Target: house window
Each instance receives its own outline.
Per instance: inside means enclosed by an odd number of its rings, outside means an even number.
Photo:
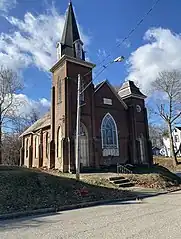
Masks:
[[[57,156],[59,159],[62,155],[61,150],[61,144],[62,136],[61,127],[59,127],[57,133]]]
[[[49,133],[47,131],[46,136],[46,158],[49,158]]]
[[[39,150],[38,140],[38,136],[35,136],[35,158],[38,158],[38,150],[39,152],[38,148]]]
[[[103,118],[101,128],[102,147],[102,149],[106,148],[110,149],[114,149],[118,148],[118,142],[117,127],[115,122],[112,116],[109,113]]]
[[[58,77],[57,88],[57,100],[58,104],[62,102],[62,79],[61,81],[60,77]]]
[[[26,159],[28,157],[29,145],[29,140],[27,138],[26,143]]]
[[[179,142],[179,138],[178,135],[175,135],[175,142]]]

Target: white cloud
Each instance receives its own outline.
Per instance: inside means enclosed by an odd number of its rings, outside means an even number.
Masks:
[[[158,28],[149,29],[145,34],[144,40],[148,42],[134,51],[131,55],[128,60],[129,67],[128,68],[129,75],[128,75],[127,79],[137,82],[144,92],[146,92],[149,90],[150,84],[157,76],[159,72],[165,70],[180,69],[181,63],[181,35],[172,32],[168,29]]]
[[[36,16],[29,12],[26,13],[23,20],[19,19],[15,17],[6,16],[7,21],[11,24],[13,30],[9,33],[0,33],[0,58],[1,64],[5,64],[14,69],[20,69],[25,68],[31,65],[35,66],[41,70],[47,72],[56,61],[56,43],[60,40],[64,25],[64,15],[60,15],[54,7],[53,7],[44,14],[36,15]],[[89,37],[83,34],[81,29],[81,35],[83,42],[84,40],[85,45],[89,44]]]
[[[16,6],[17,2],[16,0],[0,0],[0,10],[4,12],[8,12],[8,11]]]
[[[33,110],[34,110],[41,116],[45,113],[50,109],[50,106],[51,102],[44,98],[41,98],[37,100],[33,100],[27,97],[26,95],[22,94],[17,94],[16,96],[15,94],[14,101],[17,106],[16,107],[17,116],[18,115],[27,115]]]

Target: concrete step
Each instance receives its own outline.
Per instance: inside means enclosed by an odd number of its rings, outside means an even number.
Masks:
[[[135,185],[133,183],[129,182],[125,183],[123,183],[118,186],[121,187],[125,187],[123,188],[128,187],[133,187]]]
[[[123,179],[121,179],[113,181],[114,184],[119,184],[131,182],[127,179],[125,178]]]
[[[126,178],[119,176],[115,176],[117,177],[110,177],[109,180],[112,181],[121,180]]]

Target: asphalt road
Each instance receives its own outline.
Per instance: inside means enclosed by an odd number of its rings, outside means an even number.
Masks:
[[[139,239],[165,239],[169,238],[176,239],[181,239],[181,191],[178,192],[154,197],[138,202],[134,201],[102,206],[87,208],[76,210],[63,212],[56,214],[36,217],[32,217],[24,219],[12,220],[0,222],[0,239],[10,239],[14,238],[33,239],[39,238],[48,239],[54,238],[67,239],[87,239],[85,238],[118,239],[130,238]]]

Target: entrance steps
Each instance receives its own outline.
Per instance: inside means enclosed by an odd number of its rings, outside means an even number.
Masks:
[[[121,188],[121,187],[125,188],[126,187],[133,187],[134,185],[130,180],[122,176],[118,176],[116,177],[111,177],[109,178],[110,182],[116,185]]]

